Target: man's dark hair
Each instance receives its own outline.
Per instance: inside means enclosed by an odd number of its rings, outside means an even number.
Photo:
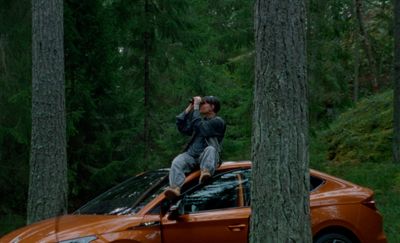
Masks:
[[[202,101],[207,103],[211,105],[214,105],[214,112],[217,113],[220,109],[220,102],[218,98],[214,96],[206,96],[202,98]]]

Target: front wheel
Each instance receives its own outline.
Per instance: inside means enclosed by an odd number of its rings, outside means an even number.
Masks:
[[[314,243],[355,243],[346,236],[338,233],[328,233],[323,235],[319,237],[318,238]]]

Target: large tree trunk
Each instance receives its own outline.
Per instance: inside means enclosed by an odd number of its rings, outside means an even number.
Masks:
[[[255,36],[256,56],[252,145],[252,161],[253,159],[251,202],[252,212],[250,242],[312,242],[310,222],[309,191],[309,184],[308,125],[308,111],[306,71],[306,22],[305,1],[281,0],[257,0],[255,6]]]
[[[378,77],[379,75],[376,60],[373,54],[373,50],[369,35],[368,34],[365,28],[364,20],[363,15],[363,9],[362,0],[354,0],[357,20],[359,27],[359,33],[363,43],[365,51],[367,55],[369,65],[372,72],[372,80],[371,78],[372,90],[376,93],[379,89]]]
[[[65,213],[67,209],[67,170],[66,147],[66,126],[64,88],[64,62],[63,39],[63,0],[32,0],[32,124],[31,147],[29,192],[27,213],[28,217],[27,222],[30,223]]]
[[[393,132],[394,130],[393,139],[393,158],[395,163],[400,164],[400,0],[395,0],[394,13],[395,22],[394,29],[394,88],[394,98],[393,96],[394,109]]]

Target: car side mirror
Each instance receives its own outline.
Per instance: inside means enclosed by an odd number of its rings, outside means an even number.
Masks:
[[[183,214],[184,210],[182,201],[184,201],[181,199],[176,202],[176,203],[171,206],[168,212],[169,213],[167,218],[169,219],[167,220],[175,220],[179,219],[179,217]]]

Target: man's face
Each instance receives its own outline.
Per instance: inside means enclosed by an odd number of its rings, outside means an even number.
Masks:
[[[213,112],[213,110],[214,106],[206,102],[202,102],[204,103],[201,103],[200,109],[200,113],[203,114],[208,114]]]

